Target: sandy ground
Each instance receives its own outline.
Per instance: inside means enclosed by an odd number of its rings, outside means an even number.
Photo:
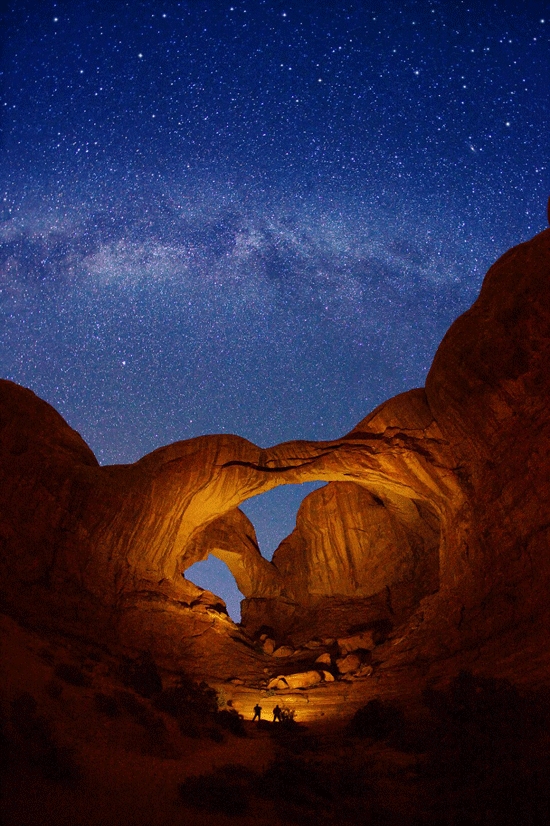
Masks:
[[[94,698],[98,692],[110,696],[122,688],[112,677],[113,662],[109,655],[85,647],[81,642],[60,637],[45,639],[3,615],[0,622],[3,728],[10,741],[4,775],[3,814],[5,826],[86,826],[94,824],[136,826],[183,824],[188,826],[231,823],[278,826],[287,820],[268,800],[251,798],[249,811],[238,818],[185,806],[178,793],[178,785],[188,777],[209,774],[226,765],[240,765],[259,774],[283,751],[269,728],[252,723],[253,707],[259,701],[265,719],[270,720],[275,703],[294,709],[307,737],[315,741],[316,760],[337,757],[342,714],[349,716],[371,692],[367,687],[349,683],[303,692],[276,693],[225,684],[217,686],[222,703],[235,707],[245,718],[246,738],[224,733],[223,742],[215,742],[207,736],[191,737],[180,731],[175,721],[165,714],[166,736],[159,741],[156,732],[125,713],[111,719],[97,710]],[[36,700],[36,714],[47,721],[58,747],[70,754],[70,764],[77,767],[76,778],[51,783],[27,755],[34,745],[15,731],[11,715],[12,702],[26,693]],[[60,663],[77,664],[90,683],[77,687],[56,677],[55,668]]]
[[[65,637],[43,637],[0,614],[0,673],[3,743],[2,826],[215,826],[281,826],[285,824],[404,826],[510,826],[538,826],[550,822],[550,715],[540,738],[535,730],[533,741],[502,740],[495,770],[493,741],[480,738],[481,756],[466,743],[466,758],[455,773],[453,753],[443,750],[443,775],[432,756],[439,754],[437,740],[428,742],[432,755],[424,754],[422,742],[430,725],[429,712],[420,697],[425,680],[421,670],[382,668],[369,679],[325,685],[308,691],[274,692],[228,683],[216,685],[219,703],[244,715],[245,737],[216,729],[213,715],[202,721],[198,731],[181,730],[178,721],[121,683],[118,662],[111,654]],[[371,698],[398,700],[413,733],[412,744],[359,738],[346,734],[346,721]],[[188,791],[182,796],[178,788],[186,779],[199,777],[226,778],[223,788],[245,798],[245,810],[227,815],[223,800],[216,806],[203,785],[193,806]],[[289,730],[269,722],[275,703],[294,709],[299,726]],[[98,695],[119,701],[118,713],[110,716],[98,702]],[[83,677],[80,686],[62,677],[60,663]],[[486,814],[462,810],[475,803],[477,794],[484,795]],[[261,726],[252,722],[253,706],[259,701],[265,719]],[[53,779],[50,763],[45,767],[43,754],[55,752]],[[269,787],[271,773],[277,765],[276,785]],[[470,778],[468,763],[480,763]],[[324,781],[331,790],[324,799]],[[518,752],[510,756],[509,745]],[[222,774],[228,765],[232,774]]]

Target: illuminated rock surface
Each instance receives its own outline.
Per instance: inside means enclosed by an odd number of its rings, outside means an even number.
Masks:
[[[219,807],[242,793],[250,808],[243,818],[230,811],[233,823],[418,823],[440,826],[445,812],[449,823],[548,823],[550,765],[547,687],[550,670],[550,413],[550,230],[506,254],[488,273],[479,300],[450,329],[437,353],[425,387],[388,400],[343,438],[327,443],[292,442],[263,450],[236,436],[209,436],[164,447],[130,466],[100,467],[88,447],[52,408],[22,387],[0,381],[0,661],[2,665],[0,732],[7,756],[4,807],[8,825],[56,823],[213,826],[221,822]],[[252,524],[237,507],[243,500],[279,484],[325,480],[328,484],[303,500],[294,532],[281,543],[271,563],[261,558]],[[229,721],[243,713],[245,740],[219,728],[215,711],[190,714],[187,697],[178,720],[162,704],[185,672],[214,685]],[[242,628],[228,619],[223,601],[184,578],[185,570],[211,553],[227,563],[244,595]],[[373,703],[381,725],[398,720],[392,739],[358,738],[338,729],[357,711],[364,716]],[[305,732],[287,731],[269,722],[277,706],[309,727]],[[181,792],[181,782],[204,774],[197,810]],[[127,680],[141,661],[153,689]],[[262,727],[251,722],[256,704],[262,705]],[[505,677],[515,686],[486,678]]]
[[[425,388],[412,390],[382,404],[346,436],[331,442],[290,442],[264,450],[237,436],[207,436],[163,447],[129,466],[100,467],[88,447],[54,410],[29,391],[5,381],[0,384],[1,567],[6,610],[36,626],[66,628],[132,650],[150,650],[164,667],[186,666],[205,676],[257,679],[265,668],[276,673],[272,658],[227,618],[222,600],[185,580],[184,571],[211,552],[229,565],[246,599],[242,618],[249,633],[270,626],[277,642],[302,646],[314,637],[337,637],[385,628],[380,644],[393,626],[393,638],[380,648],[385,667],[417,661],[434,662],[464,649],[483,646],[489,664],[528,655],[533,681],[548,658],[549,515],[550,371],[549,230],[505,254],[489,271],[478,300],[449,330],[435,357]],[[280,545],[271,564],[261,557],[251,523],[237,508],[242,501],[278,485],[314,480],[330,482],[302,502],[295,531]]]

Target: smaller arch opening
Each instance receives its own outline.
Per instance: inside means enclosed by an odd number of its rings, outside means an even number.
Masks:
[[[239,623],[241,618],[241,609],[240,605],[243,595],[238,588],[234,578],[226,564],[221,560],[210,554],[207,559],[193,564],[185,573],[185,577],[200,587],[210,591],[221,598],[225,602],[228,614],[234,622]]]

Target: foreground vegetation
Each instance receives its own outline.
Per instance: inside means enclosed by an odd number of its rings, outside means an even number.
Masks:
[[[424,691],[421,708],[414,711],[374,698],[356,712],[346,728],[328,733],[303,726],[289,708],[282,723],[244,721],[231,704],[220,708],[220,699],[212,688],[183,674],[164,686],[152,657],[111,662],[109,675],[99,684],[91,661],[49,662],[51,678],[40,688],[29,686],[4,702],[0,726],[1,763],[10,795],[19,783],[19,799],[7,806],[6,824],[45,824],[65,821],[75,801],[97,800],[102,793],[92,767],[95,750],[106,760],[116,753],[105,797],[110,800],[130,772],[130,795],[141,783],[150,782],[155,806],[124,821],[131,826],[227,823],[368,824],[383,826],[534,826],[550,823],[550,697],[544,693],[523,695],[511,683],[462,672],[443,689]],[[73,817],[74,826],[97,822],[92,803],[87,812]],[[20,810],[31,792],[34,797],[34,813]],[[110,814],[108,805],[101,822],[120,822],[120,814]],[[158,766],[160,781],[156,781],[152,766]],[[93,731],[86,723],[93,718]]]

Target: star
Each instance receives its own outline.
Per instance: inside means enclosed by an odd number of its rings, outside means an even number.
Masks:
[[[96,0],[82,16],[45,11],[55,26],[44,29],[44,3],[12,4],[9,45],[4,61],[6,159],[2,167],[0,355],[3,376],[25,385],[59,409],[104,463],[127,463],[164,444],[209,433],[236,433],[264,447],[292,439],[337,439],[387,398],[423,384],[438,344],[453,320],[474,302],[486,269],[507,249],[543,229],[546,193],[543,168],[548,130],[541,27],[548,21],[524,4],[512,10],[479,3],[475,14],[451,15],[446,5],[414,3],[397,16],[382,8],[306,6],[175,4],[166,12],[146,4],[123,4],[115,16],[108,0]],[[288,500],[274,498],[255,508],[264,552],[288,534],[304,491],[288,489]]]

